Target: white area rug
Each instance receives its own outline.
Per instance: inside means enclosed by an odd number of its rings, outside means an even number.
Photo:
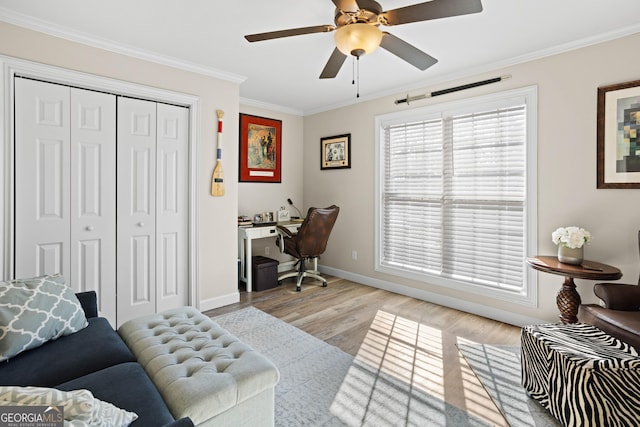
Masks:
[[[275,402],[275,426],[297,427],[316,426],[416,426],[445,427],[483,426],[487,424],[448,404],[421,386],[429,380],[414,382],[415,375],[411,375],[412,380],[406,381],[404,376],[398,373],[406,369],[400,358],[392,359],[393,346],[386,342],[383,356],[390,356],[385,360],[393,360],[393,366],[369,362],[386,358],[382,357],[376,359],[369,356],[369,349],[355,359],[343,351],[253,307],[212,318],[218,324],[274,362],[280,371],[281,379],[276,387]]]
[[[495,346],[479,344],[458,344],[459,349],[463,356],[508,422],[513,427],[555,427],[561,425],[549,412],[536,401],[528,396],[521,384],[520,346]]]

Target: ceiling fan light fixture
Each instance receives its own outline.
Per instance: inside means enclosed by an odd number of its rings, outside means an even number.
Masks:
[[[356,23],[343,26],[337,29],[334,34],[335,42],[338,49],[345,55],[352,55],[358,57],[371,53],[379,46],[382,40],[382,32],[377,26],[365,23]]]

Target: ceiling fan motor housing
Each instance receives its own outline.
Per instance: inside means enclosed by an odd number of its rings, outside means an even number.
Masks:
[[[377,2],[372,2],[377,6],[373,9],[360,9],[354,12],[339,10],[341,9],[336,9],[336,14],[334,19],[335,25],[339,28],[346,25],[357,23],[364,23],[378,25],[379,23],[378,15],[382,12],[382,8]]]

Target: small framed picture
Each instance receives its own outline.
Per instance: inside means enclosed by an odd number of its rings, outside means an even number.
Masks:
[[[597,119],[597,188],[640,188],[640,80],[638,80],[598,88]]]
[[[321,138],[321,170],[330,169],[351,168],[351,138],[350,134],[346,134],[336,136]]]

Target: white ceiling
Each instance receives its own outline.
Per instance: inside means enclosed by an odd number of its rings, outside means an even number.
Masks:
[[[352,84],[352,64],[349,58],[335,79],[320,80],[318,77],[334,48],[333,33],[320,33],[252,43],[246,41],[243,35],[314,25],[333,24],[334,6],[331,0],[79,0],[0,0],[0,20],[120,52],[132,54],[163,63],[176,64],[211,75],[241,82],[240,91],[243,103],[261,105],[299,114],[307,114],[357,102],[355,88]],[[476,74],[520,62],[635,33],[640,32],[640,0],[482,0],[484,9],[482,13],[389,27],[385,29],[438,59],[439,63],[422,72],[381,48],[360,60],[360,100],[391,94],[403,94],[410,90]],[[421,2],[417,0],[378,0],[385,11]]]

